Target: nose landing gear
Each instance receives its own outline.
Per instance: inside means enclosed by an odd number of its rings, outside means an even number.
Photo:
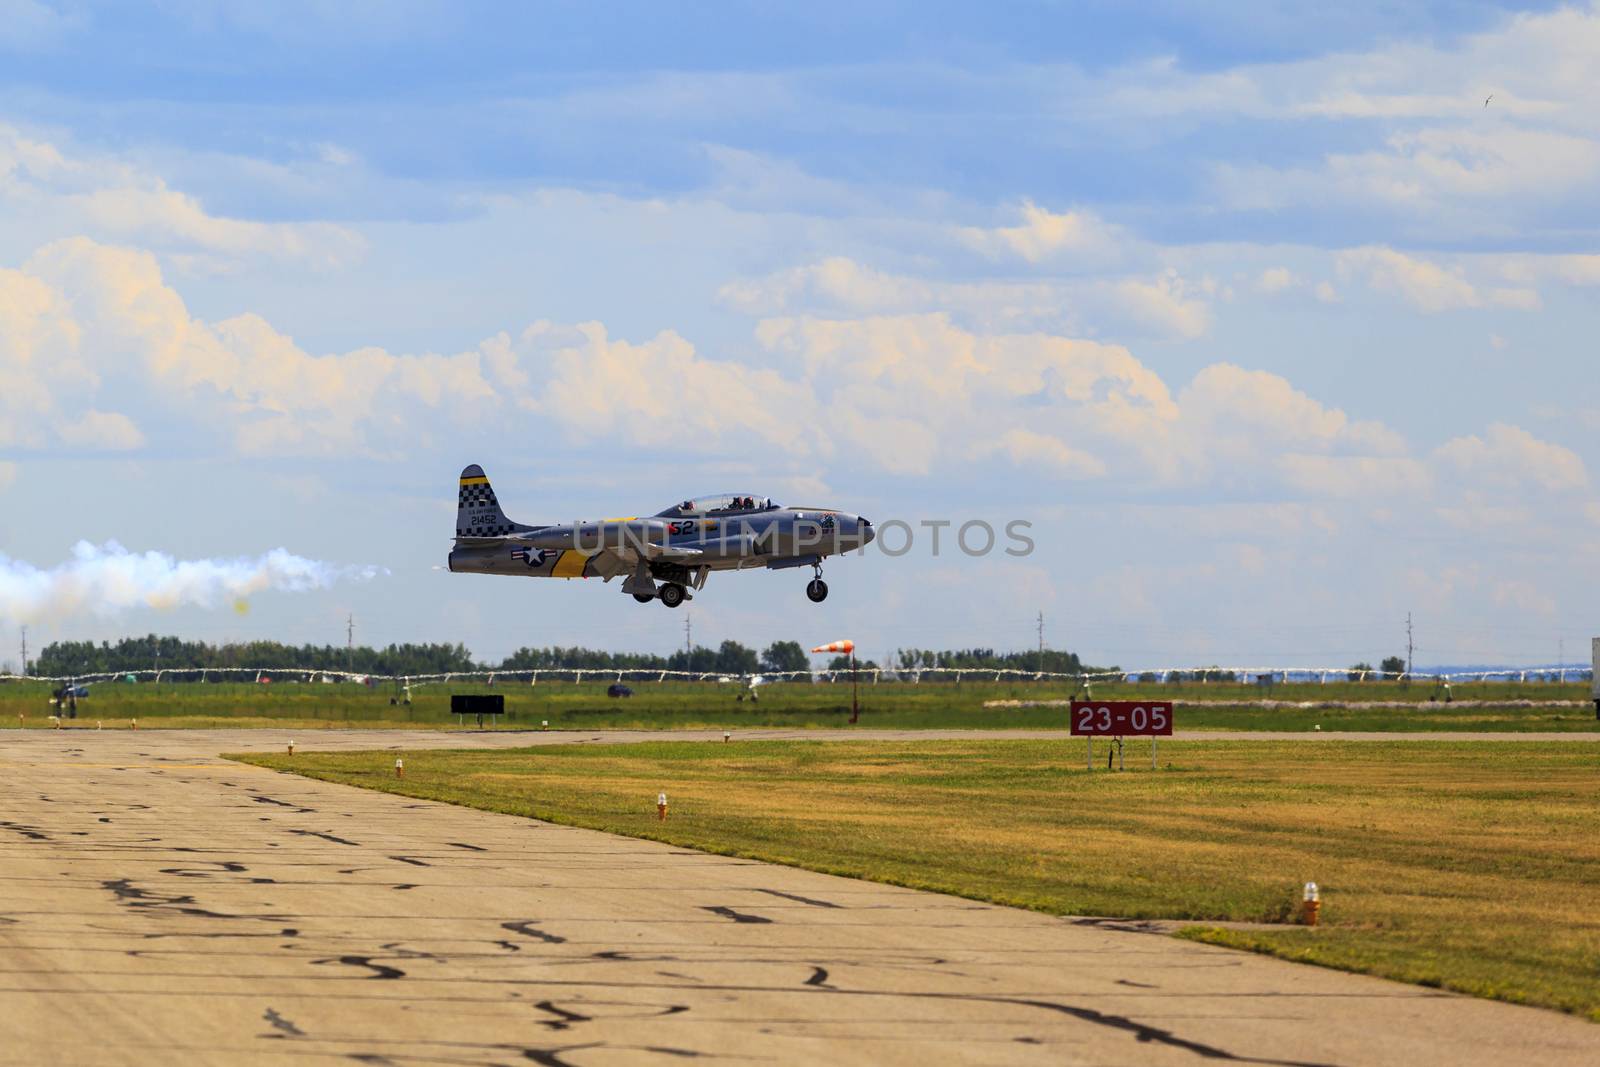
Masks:
[[[822,603],[828,595],[828,587],[821,577],[821,567],[818,563],[814,568],[815,577],[806,585],[806,594],[809,600],[815,603]]]

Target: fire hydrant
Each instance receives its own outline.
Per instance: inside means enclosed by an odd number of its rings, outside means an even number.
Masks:
[[[403,779],[404,775],[404,766],[402,758],[397,758],[394,766],[396,779]]]
[[[1304,887],[1303,898],[1302,923],[1307,926],[1317,926],[1320,907],[1320,892],[1316,882],[1307,882]]]
[[[668,807],[666,794],[662,791],[658,796],[658,821],[665,821],[667,818]]]

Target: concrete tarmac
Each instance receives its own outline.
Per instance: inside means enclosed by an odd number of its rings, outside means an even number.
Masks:
[[[569,1064],[732,1062],[1176,1064],[1218,1060],[1268,1064],[1600,1063],[1600,1027],[1573,1018],[1183,942],[1112,920],[1059,918],[297,778],[219,760],[218,751],[283,749],[282,731],[0,731],[0,1064],[218,1063]],[[301,749],[510,745],[608,735],[321,731],[296,736]]]

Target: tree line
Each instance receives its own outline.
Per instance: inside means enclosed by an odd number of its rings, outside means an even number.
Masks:
[[[267,640],[219,645],[154,634],[111,641],[57,641],[45,647],[27,671],[35,675],[64,676],[141,671],[188,672],[233,667],[341,671],[378,675],[412,675],[484,671],[555,670],[659,670],[725,674],[804,672],[812,668],[807,650],[797,641],[775,641],[760,651],[728,639],[715,648],[697,646],[668,654],[615,652],[579,647],[520,648],[499,662],[477,661],[462,643],[391,644],[384,648],[305,644],[297,646]],[[883,667],[905,671],[933,668],[1001,669],[1073,674],[1103,670],[1084,667],[1076,653],[1053,651],[1000,652],[984,648],[952,650],[901,649]],[[849,669],[848,656],[829,660],[827,670]],[[868,670],[880,667],[876,660],[860,659],[856,666]]]
[[[27,672],[31,674],[53,676],[159,670],[181,672],[234,667],[348,671],[361,674],[398,675],[470,671],[479,669],[463,644],[391,644],[384,648],[301,645],[296,646],[270,641],[217,644],[153,635],[123,638],[116,642],[62,641],[45,646]]]

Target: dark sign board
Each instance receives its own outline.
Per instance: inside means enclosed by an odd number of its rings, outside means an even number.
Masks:
[[[1101,701],[1073,700],[1070,709],[1070,731],[1073,736],[1122,736],[1151,735],[1170,736],[1173,732],[1173,705],[1169,702],[1129,701]]]

